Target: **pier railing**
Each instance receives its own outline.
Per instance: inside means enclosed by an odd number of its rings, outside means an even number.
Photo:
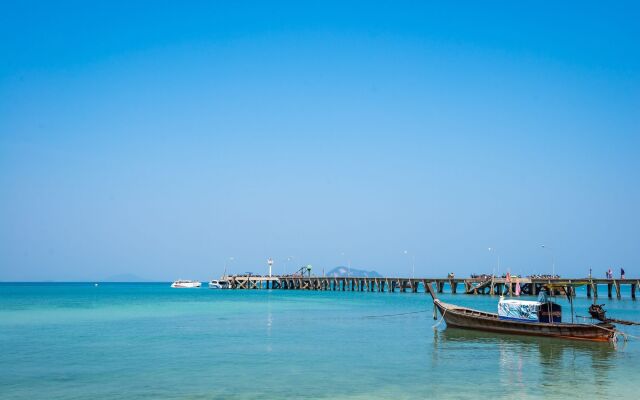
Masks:
[[[502,277],[476,278],[411,278],[389,277],[341,277],[319,276],[284,275],[272,276],[237,275],[227,277],[231,289],[265,289],[334,291],[386,292],[391,293],[401,292],[426,293],[428,284],[439,293],[443,293],[446,286],[452,295],[460,293],[479,295],[516,294],[516,286],[520,284],[520,294],[527,295],[537,295],[544,286],[552,284],[557,287],[566,286],[575,296],[575,284],[582,284],[586,286],[588,297],[598,297],[598,285],[606,285],[608,298],[612,298],[614,290],[617,298],[622,298],[621,287],[629,284],[632,299],[636,299],[636,292],[640,284],[640,279],[609,279],[577,278],[573,279],[561,278],[512,278],[508,280]]]

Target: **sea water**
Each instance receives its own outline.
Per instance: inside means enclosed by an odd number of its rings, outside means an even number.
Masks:
[[[447,328],[444,321],[434,328],[432,299],[424,293],[391,293],[247,290],[171,289],[168,284],[20,284],[0,283],[0,398],[5,399],[285,399],[379,399],[467,398],[476,397],[520,399],[564,398],[638,398],[640,391],[640,339],[610,343],[595,343],[483,333]],[[621,300],[600,298],[611,317],[640,320],[640,302],[631,300],[626,292]],[[441,294],[443,301],[495,312],[497,297]],[[590,302],[581,291],[575,301],[576,313],[584,316]],[[624,327],[628,334],[640,336],[638,327]],[[561,301],[568,318],[569,305]]]

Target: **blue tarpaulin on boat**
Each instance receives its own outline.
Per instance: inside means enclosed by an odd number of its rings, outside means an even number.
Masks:
[[[538,311],[540,308],[541,303],[531,301],[509,300],[501,300],[498,305],[498,316],[502,319],[510,319],[534,322],[539,321]]]

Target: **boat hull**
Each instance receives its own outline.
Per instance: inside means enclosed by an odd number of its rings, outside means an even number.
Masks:
[[[435,305],[443,316],[447,326],[465,329],[469,329],[510,334],[550,337],[577,340],[600,341],[609,341],[614,337],[615,327],[610,324],[584,324],[523,322],[499,319],[497,314],[493,314],[451,305],[434,300]]]
[[[184,289],[191,288],[200,288],[201,286],[201,282],[191,281],[177,281],[173,283],[172,282],[171,288],[180,288]]]

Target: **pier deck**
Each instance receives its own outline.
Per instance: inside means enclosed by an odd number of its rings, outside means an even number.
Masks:
[[[265,289],[335,291],[386,292],[390,293],[401,292],[427,292],[426,287],[430,284],[439,293],[443,293],[447,285],[451,293],[457,294],[460,286],[464,288],[462,293],[475,295],[488,294],[492,295],[504,293],[511,295],[515,294],[516,282],[520,282],[521,294],[526,295],[537,295],[543,286],[549,284],[560,286],[569,286],[575,296],[575,289],[570,284],[582,283],[586,285],[588,297],[598,298],[598,285],[606,285],[608,298],[612,298],[614,290],[617,298],[622,298],[621,286],[630,285],[631,298],[635,300],[637,290],[640,285],[640,279],[635,278],[631,279],[559,278],[511,278],[510,283],[504,278],[495,277],[491,278],[431,278],[369,277],[339,277],[288,275],[268,276],[237,275],[227,277],[231,289]]]

